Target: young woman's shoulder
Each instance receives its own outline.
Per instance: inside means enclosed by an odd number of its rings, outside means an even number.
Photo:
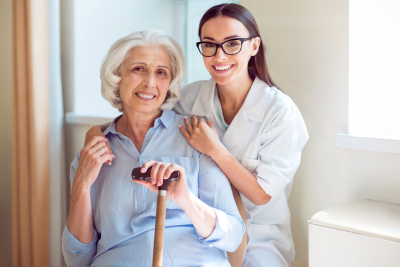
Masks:
[[[266,89],[268,95],[266,103],[265,113],[263,122],[264,126],[264,130],[268,131],[275,128],[280,129],[283,125],[287,131],[291,131],[296,132],[302,136],[304,136],[304,144],[308,139],[308,135],[305,123],[299,109],[298,108],[291,98],[280,90],[274,87],[269,87]]]
[[[203,85],[209,81],[206,80],[201,80],[185,85],[181,90],[181,95],[180,100],[174,105],[173,109],[176,113],[184,115],[190,115],[191,111],[199,93]]]

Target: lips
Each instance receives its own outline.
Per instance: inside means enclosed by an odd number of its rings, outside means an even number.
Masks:
[[[220,74],[225,73],[231,70],[235,64],[220,64],[216,65],[212,65],[212,66],[216,73]]]
[[[145,101],[150,101],[156,97],[154,94],[142,92],[139,92],[135,93],[139,98]]]

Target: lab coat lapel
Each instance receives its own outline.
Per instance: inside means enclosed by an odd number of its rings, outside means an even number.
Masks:
[[[248,135],[252,132],[252,128],[253,128],[250,122],[245,116],[245,114],[243,114],[243,105],[242,107],[236,115],[226,132],[222,139],[222,142],[227,149],[230,150],[237,144],[242,140],[246,139]]]
[[[227,149],[230,150],[241,141],[246,139],[253,129],[253,122],[262,122],[265,115],[265,111],[268,95],[269,87],[262,81],[256,78],[253,83],[243,105],[239,111],[236,115],[222,139],[222,142]]]
[[[205,117],[213,122],[218,134],[219,138],[222,139],[225,132],[219,121],[215,112],[214,100],[214,96],[216,88],[215,80],[211,79],[205,83],[200,90],[193,107],[191,113],[199,116]]]
[[[206,116],[206,117],[212,113],[212,107],[214,107],[213,103],[215,88],[215,80],[211,79],[205,83],[200,90],[197,97],[191,112],[191,114],[194,114],[198,116]]]

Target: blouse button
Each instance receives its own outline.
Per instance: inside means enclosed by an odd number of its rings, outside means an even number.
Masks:
[[[146,137],[145,140],[148,141],[149,139],[149,137]]]

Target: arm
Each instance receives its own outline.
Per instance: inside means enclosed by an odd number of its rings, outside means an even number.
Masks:
[[[214,231],[205,239],[200,239],[204,242],[211,246],[214,246],[224,251],[232,252],[236,250],[242,241],[246,228],[245,224],[239,212],[234,199],[229,181],[224,174],[211,158],[206,155],[202,154],[200,161],[199,190],[199,198],[205,203],[214,209],[217,216],[217,220]]]
[[[239,190],[241,194],[245,196],[256,205],[263,205],[269,202],[272,197],[266,193],[257,181],[257,177],[243,166],[221,143],[214,151],[211,156],[220,168],[229,179],[233,186]]]
[[[93,257],[96,252],[97,232],[94,228],[93,224],[90,191],[91,186],[97,178],[98,174],[103,163],[113,157],[108,152],[107,146],[105,145],[106,139],[97,137],[89,141],[88,145],[84,147],[71,165],[72,189],[69,214],[62,238],[63,252],[65,258],[68,265],[73,265],[90,264]]]
[[[270,112],[267,121],[272,122],[263,131],[259,140],[253,140],[260,144],[258,154],[258,158],[255,160],[257,165],[253,173],[249,171],[240,163],[236,159],[222,144],[211,121],[205,122],[203,118],[198,119],[192,115],[192,124],[185,118],[185,122],[188,132],[180,127],[181,132],[192,146],[213,158],[218,165],[228,178],[233,185],[245,196],[256,205],[262,205],[268,203],[272,197],[277,197],[280,193],[292,179],[300,163],[301,156],[301,152],[308,138],[306,127],[298,109],[293,105],[288,104],[282,106],[278,112]]]
[[[271,196],[267,194],[259,184],[255,175],[246,169],[225,147],[221,142],[213,125],[209,119],[206,123],[202,117],[198,120],[193,114],[192,119],[192,124],[190,123],[188,118],[185,116],[185,124],[188,131],[187,133],[181,126],[180,130],[191,145],[201,152],[210,156],[225,174],[234,187],[256,205],[262,205],[268,203],[271,198]]]

